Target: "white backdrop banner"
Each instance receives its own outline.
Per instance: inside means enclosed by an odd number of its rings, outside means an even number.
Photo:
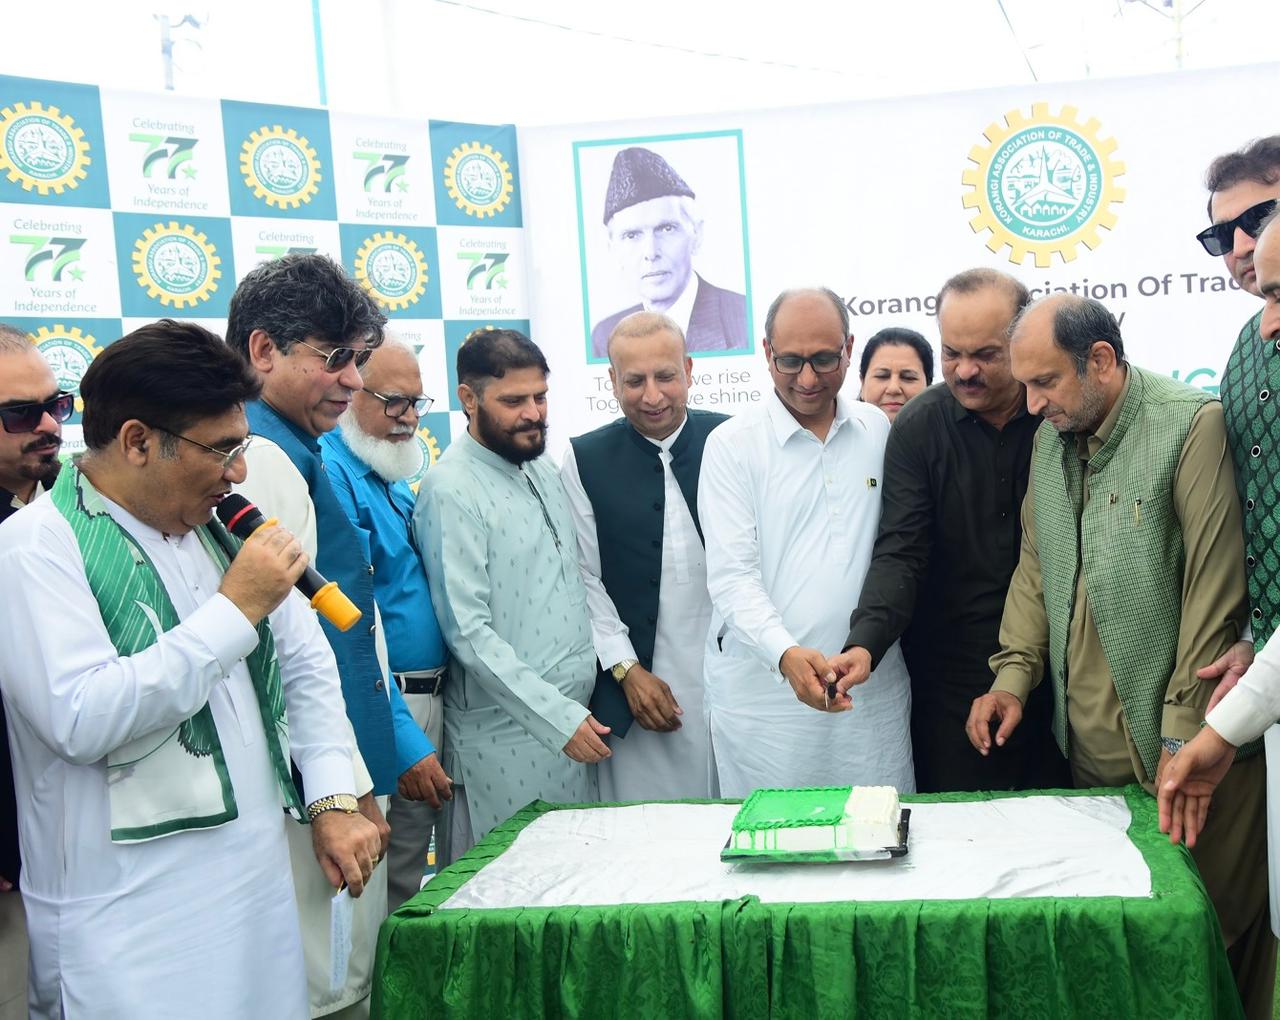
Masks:
[[[1193,236],[1208,223],[1203,175],[1213,158],[1280,129],[1266,102],[1280,90],[1280,63],[1231,70],[1014,88],[894,100],[631,122],[520,129],[518,134],[533,337],[547,352],[552,368],[550,446],[557,453],[571,436],[602,424],[619,413],[593,331],[662,292],[690,264],[690,295],[702,282],[716,292],[725,308],[745,296],[745,329],[724,314],[719,337],[694,343],[693,406],[735,412],[756,404],[771,387],[760,344],[767,307],[778,290],[804,284],[827,284],[847,301],[858,346],[885,325],[911,326],[938,346],[933,297],[948,275],[981,264],[1014,273],[1038,296],[1061,289],[1099,298],[1118,316],[1132,361],[1216,393],[1218,378],[1238,329],[1259,302],[1236,287],[1221,260],[1208,257]],[[643,196],[646,176],[679,193],[663,222],[622,222],[630,210],[617,211],[606,229],[611,181],[622,202]],[[706,321],[685,297],[674,309],[681,322]],[[856,370],[846,384],[857,393]]]

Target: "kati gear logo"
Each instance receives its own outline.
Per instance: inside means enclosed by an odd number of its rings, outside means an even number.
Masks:
[[[48,281],[58,283],[77,283],[83,281],[85,270],[80,264],[81,251],[87,239],[76,237],[50,237],[31,235],[10,235],[10,243],[28,247],[28,252],[24,266],[24,279],[29,282],[37,281],[41,267],[47,266]]]
[[[86,177],[90,160],[88,143],[72,118],[53,106],[46,107],[37,100],[28,104],[19,102],[0,111],[0,169],[6,172],[9,180],[43,196],[76,188]]]
[[[449,195],[458,207],[469,215],[479,218],[491,217],[505,208],[511,199],[514,181],[508,164],[501,154],[487,144],[468,142],[452,150],[444,169],[444,180]]]
[[[422,463],[417,472],[406,480],[413,492],[417,493],[422,479],[429,468],[435,464],[442,452],[438,440],[425,425],[419,428],[416,434],[416,440],[422,454]]]
[[[1076,107],[1064,106],[1059,114],[1051,114],[1046,103],[1033,104],[1030,119],[1017,109],[1005,114],[1005,124],[993,123],[984,131],[988,146],[974,146],[968,157],[975,165],[963,173],[962,180],[971,190],[962,199],[964,207],[977,210],[970,224],[974,231],[990,230],[987,247],[995,253],[1008,245],[1010,262],[1020,265],[1030,253],[1038,267],[1048,267],[1055,252],[1066,262],[1075,259],[1080,241],[1092,250],[1102,242],[1097,228],[1113,229],[1117,219],[1110,205],[1124,201],[1124,191],[1116,186],[1116,179],[1125,174],[1125,164],[1111,158],[1117,147],[1114,139],[1102,140],[1097,119],[1079,124]]]
[[[132,258],[133,269],[139,285],[146,289],[149,296],[164,305],[177,308],[194,307],[210,298],[221,275],[220,258],[204,233],[198,231],[191,225],[170,221],[167,225],[159,222],[144,231],[144,235],[136,242]]]
[[[180,171],[184,179],[193,180],[197,177],[197,168],[193,162],[194,148],[199,140],[195,138],[186,138],[161,134],[131,133],[128,140],[147,146],[142,159],[142,177],[150,178],[163,176],[170,180],[176,180]]]
[[[294,130],[275,125],[254,130],[241,148],[240,166],[244,181],[257,197],[272,207],[296,209],[313,198],[318,192],[321,170],[317,153],[307,140]]]
[[[86,334],[78,327],[68,327],[62,324],[55,324],[49,327],[41,326],[30,340],[49,364],[60,390],[76,393],[75,408],[78,413],[83,412],[83,402],[78,393],[81,379],[92,362],[102,351],[91,334]]]
[[[374,233],[363,242],[355,258],[355,276],[379,306],[388,311],[402,310],[419,301],[425,292],[428,281],[428,271],[425,257],[418,245],[403,234],[388,231]]]
[[[363,188],[365,192],[404,193],[409,190],[409,179],[405,176],[406,166],[411,156],[396,154],[384,154],[373,152],[353,152],[353,158],[365,164],[365,171],[363,175]]]
[[[457,252],[457,259],[471,264],[467,273],[466,281],[467,289],[472,290],[482,289],[486,290],[506,288],[508,284],[506,273],[506,263],[510,256],[507,252]]]

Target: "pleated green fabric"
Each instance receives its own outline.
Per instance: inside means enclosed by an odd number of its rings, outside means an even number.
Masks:
[[[372,1016],[381,1020],[460,1018],[732,1018],[940,1017],[1238,1017],[1242,1015],[1213,910],[1190,855],[1158,832],[1155,801],[1136,785],[1119,790],[1057,791],[1065,795],[1123,794],[1133,815],[1129,836],[1150,867],[1153,897],[1031,898],[987,900],[763,904],[752,896],[733,901],[581,907],[441,910],[440,906],[474,874],[507,849],[523,827],[556,806],[535,802],[498,827],[383,924],[377,953]],[[903,797],[904,803],[982,800],[1028,794],[944,794]]]

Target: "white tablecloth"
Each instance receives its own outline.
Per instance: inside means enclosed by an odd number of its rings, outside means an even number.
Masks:
[[[796,865],[722,863],[718,856],[728,837],[737,805],[654,804],[550,811],[527,826],[504,853],[489,863],[443,904],[443,908],[545,907],[733,899],[752,894],[767,902],[1116,896],[1147,897],[1151,894],[1150,874],[1143,857],[1126,836],[1131,814],[1121,796],[1033,796],[980,802],[911,804],[909,855],[886,861]]]

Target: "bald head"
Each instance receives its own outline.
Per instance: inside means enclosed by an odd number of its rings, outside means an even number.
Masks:
[[[685,422],[692,363],[687,353],[683,333],[675,322],[663,314],[641,311],[624,318],[609,337],[610,378],[615,395],[627,420],[641,434],[656,441],[667,438]]]
[[[344,415],[344,427],[352,422],[365,434],[377,440],[407,442],[418,429],[418,416],[413,403],[423,396],[421,376],[416,356],[412,348],[400,338],[389,335],[361,370],[363,389],[354,394],[351,406]],[[393,417],[388,411],[399,411]]]
[[[627,344],[630,340],[643,340],[661,333],[669,334],[679,345],[679,355],[682,359],[687,353],[685,336],[678,324],[668,316],[662,313],[642,310],[625,317],[615,327],[608,339],[607,353],[612,366],[614,362],[615,343]]]
[[[1102,304],[1093,299],[1058,293],[1028,305],[1014,322],[1010,352],[1013,377],[1026,386],[1027,409],[1034,414],[1040,414],[1059,431],[1091,434],[1097,430],[1120,397],[1126,377],[1123,345],[1115,318]]]

